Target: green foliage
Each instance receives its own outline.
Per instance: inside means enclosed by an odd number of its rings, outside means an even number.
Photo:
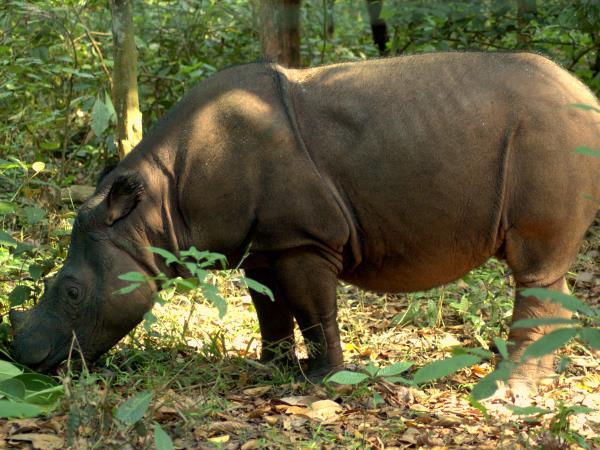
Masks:
[[[175,450],[171,439],[168,434],[164,431],[160,425],[156,424],[154,426],[154,439],[156,450]]]
[[[131,272],[118,276],[122,280],[131,283],[117,291],[122,294],[127,294],[137,289],[145,282],[155,282],[164,291],[171,290],[185,293],[196,290],[200,291],[205,299],[218,309],[220,319],[226,314],[227,308],[226,302],[219,292],[217,286],[209,281],[209,270],[216,268],[226,268],[226,257],[219,253],[197,250],[193,245],[190,249],[179,252],[180,258],[163,248],[149,247],[150,251],[163,257],[167,265],[179,265],[182,271],[186,271],[191,276],[184,278],[180,277],[170,278],[163,273],[153,277],[136,272]],[[266,295],[273,301],[274,297],[270,289],[258,282],[245,277],[239,277],[240,281],[246,284],[249,288]],[[148,329],[156,320],[150,311],[145,317],[145,322]],[[156,301],[162,301],[160,297],[156,297]]]
[[[0,360],[0,418],[12,418],[35,417],[50,412],[58,406],[58,400],[63,396],[63,387],[52,378],[45,375],[23,371],[18,367],[7,361]]]
[[[129,426],[133,425],[143,418],[149,407],[153,394],[147,391],[143,391],[138,393],[131,397],[118,407],[115,413],[115,418],[121,422]]]

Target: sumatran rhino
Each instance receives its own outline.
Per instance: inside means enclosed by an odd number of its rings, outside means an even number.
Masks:
[[[75,333],[85,359],[94,360],[114,345],[139,322],[152,305],[152,293],[158,288],[150,283],[126,295],[115,292],[128,284],[117,277],[133,270],[149,275],[186,276],[147,249],[150,245],[176,252],[193,246],[225,254],[234,265],[250,247],[250,256],[242,261],[248,277],[267,285],[275,295],[275,302],[256,292],[251,293],[260,324],[263,360],[271,360],[282,346],[291,346],[295,319],[309,345],[309,375],[322,376],[344,364],[336,315],[336,285],[340,279],[366,289],[384,292],[409,292],[429,289],[458,279],[493,256],[505,259],[518,286],[512,320],[570,316],[561,306],[519,294],[523,287],[542,287],[567,293],[564,277],[598,208],[589,198],[600,198],[600,159],[575,152],[577,146],[600,148],[600,123],[596,115],[572,104],[600,105],[587,87],[551,61],[535,54],[436,53],[295,70],[261,62],[230,68],[208,78],[181,100],[116,168],[100,181],[94,195],[78,210],[66,263],[50,283],[40,303],[29,311],[11,310],[15,359],[42,372],[54,368],[66,358]],[[510,330],[511,358],[519,361],[525,347],[549,331],[548,327]],[[536,380],[553,368],[551,356],[520,366],[512,380]]]

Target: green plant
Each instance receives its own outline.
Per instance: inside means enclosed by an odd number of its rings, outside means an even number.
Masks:
[[[510,410],[516,415],[524,416],[525,422],[538,422],[544,416],[550,416],[550,420],[547,428],[547,432],[541,438],[543,448],[552,447],[559,448],[563,448],[565,443],[572,444],[576,444],[585,449],[593,448],[588,444],[583,436],[571,428],[570,417],[579,414],[593,413],[593,409],[579,405],[565,405],[564,401],[559,400],[554,409],[541,408],[536,406],[524,407],[511,406]]]
[[[25,371],[10,362],[0,360],[0,418],[12,418],[33,417],[49,413],[56,408],[63,393],[63,388],[54,378],[44,375]]]
[[[218,267],[226,269],[226,259],[224,255],[207,251],[199,251],[193,246],[188,250],[179,252],[179,257],[164,249],[149,246],[150,251],[163,257],[167,265],[176,264],[182,266],[191,276],[184,278],[180,277],[170,278],[163,273],[153,277],[136,272],[131,272],[118,276],[123,280],[131,283],[119,291],[122,295],[133,291],[148,281],[154,281],[164,291],[172,290],[182,293],[188,293],[195,290],[199,290],[205,299],[218,309],[220,319],[226,314],[227,306],[216,285],[208,281],[209,270]],[[264,285],[241,275],[239,280],[252,290],[266,295],[274,302],[273,293]],[[157,320],[150,310],[145,316],[145,323],[148,328]],[[163,297],[158,292],[154,301],[163,302]]]
[[[413,384],[408,380],[400,375],[412,367],[413,363],[409,362],[400,362],[382,367],[378,367],[371,363],[369,363],[362,367],[360,371],[353,371],[345,370],[339,371],[333,374],[326,379],[326,383],[334,383],[342,385],[361,385],[366,387],[377,383],[378,380],[383,380],[394,383],[399,382],[406,384]],[[373,401],[374,405],[384,402],[379,393],[373,391]]]

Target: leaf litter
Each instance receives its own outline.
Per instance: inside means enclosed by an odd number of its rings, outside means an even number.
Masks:
[[[138,348],[135,340],[126,341],[104,361],[105,366],[122,372],[103,384],[101,377],[87,388],[85,396],[91,410],[78,398],[66,399],[58,410],[46,418],[5,420],[0,422],[0,447],[44,449],[67,448],[149,448],[154,423],[160,425],[172,439],[174,448],[216,448],[249,450],[267,448],[363,448],[386,449],[421,448],[458,449],[536,448],[586,448],[574,441],[569,442],[549,432],[559,404],[591,408],[589,412],[568,416],[569,431],[580,435],[587,448],[600,448],[600,376],[598,355],[573,341],[560,354],[572,360],[565,372],[531,399],[536,406],[555,413],[519,417],[509,410],[510,400],[499,395],[485,402],[488,417],[468,402],[468,387],[491,371],[496,360],[470,365],[453,375],[419,389],[377,379],[366,385],[335,389],[294,381],[294,376],[249,360],[258,359],[259,337],[255,316],[246,293],[224,281],[222,285],[230,310],[222,320],[212,308],[200,307],[189,317],[190,300],[173,301],[163,306],[154,335],[138,330],[137,342],[147,343]],[[412,372],[425,363],[444,358],[455,345],[477,346],[472,324],[444,302],[441,325],[437,314],[425,309],[437,300],[433,296],[418,298],[421,315],[406,323],[398,323],[398,317],[416,304],[408,295],[375,295],[343,284],[339,289],[340,324],[347,367],[357,370],[369,363],[382,367],[401,361],[415,362]],[[600,225],[586,244],[572,277],[576,294],[594,306],[600,297]],[[113,417],[120,407],[123,416],[133,421],[143,412],[134,407],[152,397],[139,422],[126,427]],[[460,282],[444,291],[445,300],[458,300],[466,291]],[[69,431],[72,412],[79,412],[80,423]],[[183,339],[176,334],[188,318],[188,335]],[[128,356],[143,360],[128,366]],[[430,323],[423,323],[422,315],[431,314]]]

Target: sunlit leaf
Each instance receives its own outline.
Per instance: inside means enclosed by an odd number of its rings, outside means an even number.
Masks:
[[[333,382],[342,385],[353,385],[358,384],[368,379],[370,377],[367,375],[362,373],[343,370],[334,374],[327,378],[327,382]]]
[[[377,376],[385,377],[389,377],[398,375],[406,371],[415,364],[411,362],[399,362],[388,366],[380,368],[377,373]]]
[[[272,291],[266,286],[261,283],[246,277],[242,279],[249,289],[253,290],[258,293],[265,295],[272,301],[275,301]]]
[[[16,376],[21,374],[23,371],[8,361],[0,360],[0,381],[15,377]]]
[[[172,253],[167,250],[151,246],[147,248],[153,253],[157,254],[161,256],[165,259],[166,264],[169,265],[173,262],[179,261],[178,260],[178,258]]]
[[[37,173],[42,172],[45,168],[45,163],[40,161],[36,161],[31,166],[34,171],[35,172]]]
[[[445,377],[456,372],[462,368],[469,367],[480,362],[482,360],[478,356],[467,354],[455,356],[442,360],[432,362],[419,369],[415,374],[413,380],[416,384],[420,384]]]

